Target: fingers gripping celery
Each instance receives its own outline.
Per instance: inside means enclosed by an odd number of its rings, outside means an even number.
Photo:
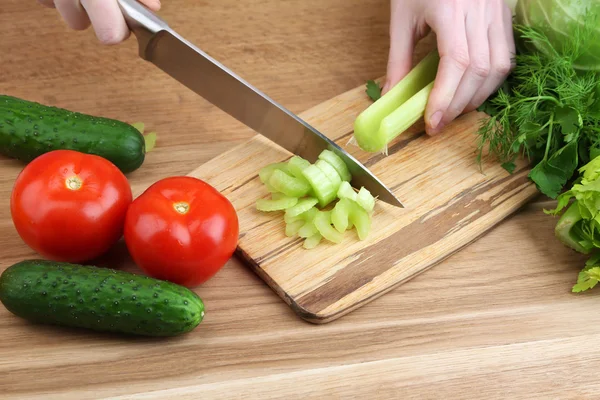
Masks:
[[[436,49],[429,54],[396,85],[378,100],[372,104],[357,117],[354,124],[354,137],[359,147],[366,151],[373,152],[382,151],[387,148],[387,144],[398,136],[420,119],[424,114],[428,99],[433,86],[439,62],[439,55]]]
[[[259,171],[259,178],[271,193],[271,198],[258,199],[256,203],[257,210],[267,212],[284,211],[285,235],[291,238],[302,238],[304,249],[313,249],[324,240],[332,244],[342,243],[346,230],[356,229],[359,240],[364,240],[368,235],[371,223],[370,219],[375,205],[375,199],[367,189],[362,187],[357,192],[349,183],[352,178],[347,166],[339,156],[332,151],[324,150],[318,157],[317,161],[313,164],[298,156],[294,156],[286,163],[274,163],[266,166]]]

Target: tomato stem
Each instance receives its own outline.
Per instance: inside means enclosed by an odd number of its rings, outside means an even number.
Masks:
[[[82,180],[77,176],[73,176],[66,179],[65,182],[66,187],[71,190],[78,190],[81,188],[82,184]]]
[[[189,210],[190,207],[188,203],[184,202],[178,202],[173,204],[175,211],[181,214],[186,214]]]

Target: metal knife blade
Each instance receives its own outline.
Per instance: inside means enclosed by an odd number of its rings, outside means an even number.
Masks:
[[[342,158],[348,166],[353,177],[352,184],[356,187],[363,186],[379,199],[395,206],[404,207],[398,198],[373,174],[363,165],[323,134],[255,88],[217,61],[172,30],[167,23],[135,0],[118,0],[122,11],[129,27],[137,37],[140,56],[153,64],[184,85],[236,119],[290,152],[306,159],[314,163],[322,150],[329,149]]]

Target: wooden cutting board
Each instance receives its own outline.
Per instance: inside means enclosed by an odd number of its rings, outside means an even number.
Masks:
[[[231,200],[239,214],[240,234],[238,254],[301,318],[314,323],[328,323],[365,304],[426,270],[471,242],[515,211],[539,192],[527,178],[527,165],[522,162],[511,176],[496,163],[486,161],[481,167],[476,161],[477,140],[476,131],[483,114],[474,112],[460,118],[446,128],[444,133],[434,138],[424,135],[421,121],[390,144],[388,155],[368,153],[347,142],[351,139],[354,118],[371,103],[361,86],[311,108],[300,116],[359,159],[389,187],[406,206],[403,210],[378,201],[372,220],[372,232],[366,241],[358,241],[355,231],[347,232],[343,243],[336,245],[324,241],[314,250],[303,250],[301,240],[285,237],[283,213],[262,213],[255,210],[255,200],[269,195],[258,178],[258,171],[267,164],[287,160],[291,154],[259,135],[204,164],[188,174],[211,183]]]

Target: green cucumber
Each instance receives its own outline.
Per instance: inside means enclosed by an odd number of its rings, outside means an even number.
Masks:
[[[0,300],[9,311],[17,316],[36,323],[57,325],[101,331],[150,336],[174,336],[191,331],[204,319],[204,302],[192,291],[180,285],[144,276],[106,268],[41,260],[26,260],[8,267],[0,277]]]
[[[100,156],[112,162],[124,173],[132,172],[143,164],[146,152],[145,138],[136,127],[120,121],[101,117],[96,117],[0,94],[0,153],[6,156],[28,162],[41,155],[50,151],[62,149],[72,150]]]

